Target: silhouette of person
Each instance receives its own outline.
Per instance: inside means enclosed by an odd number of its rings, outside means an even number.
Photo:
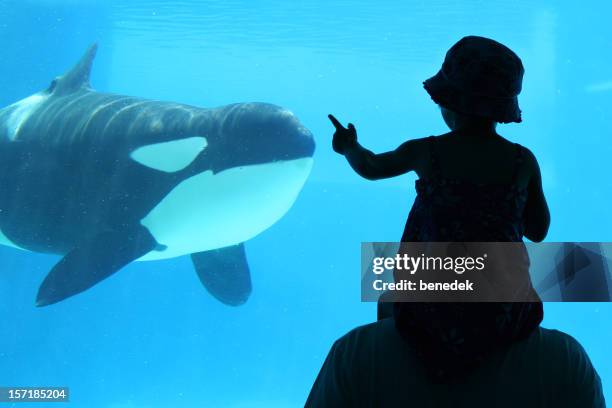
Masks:
[[[496,303],[379,303],[379,321],[353,330],[336,342],[329,353],[306,402],[306,407],[553,407],[605,407],[600,380],[583,348],[567,334],[539,327],[543,317],[542,303],[537,301]],[[425,89],[439,107],[450,132],[442,135],[409,140],[393,151],[376,155],[359,144],[355,126],[349,123],[346,129],[333,115],[328,116],[336,129],[332,144],[334,150],[343,155],[358,174],[371,180],[393,177],[412,171],[417,172],[416,197],[405,226],[401,242],[522,242],[524,236],[533,241],[541,241],[546,237],[550,222],[550,215],[542,187],[540,170],[536,158],[527,148],[507,140],[496,132],[497,123],[522,122],[518,101],[524,70],[520,58],[506,46],[485,37],[469,36],[463,38],[450,48],[438,73],[424,82]],[[383,306],[392,306],[391,312]]]

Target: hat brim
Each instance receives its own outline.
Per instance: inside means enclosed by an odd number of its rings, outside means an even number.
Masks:
[[[451,84],[446,78],[441,69],[437,74],[423,82],[424,87],[434,102],[446,108],[459,113],[476,116],[485,117],[500,123],[520,123],[522,119],[517,97],[494,97],[483,95],[474,95],[458,89]]]

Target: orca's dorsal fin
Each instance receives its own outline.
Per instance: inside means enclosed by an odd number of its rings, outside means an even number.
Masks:
[[[48,90],[51,93],[59,95],[72,93],[81,89],[90,87],[90,83],[89,83],[92,64],[97,52],[97,44],[95,43],[88,47],[88,48],[77,64],[63,75],[53,80]]]

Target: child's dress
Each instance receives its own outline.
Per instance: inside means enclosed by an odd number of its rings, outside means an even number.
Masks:
[[[536,302],[528,303],[395,303],[394,316],[397,328],[404,339],[414,347],[435,380],[445,381],[469,371],[494,350],[528,336],[538,326],[543,317],[542,303],[533,291]],[[416,180],[417,197],[409,214],[401,242],[521,242],[523,237],[523,213],[527,199],[527,188],[519,189],[516,182],[519,167],[523,159],[523,148],[517,144],[514,175],[511,184],[480,184],[443,177],[440,172],[436,149],[436,138],[432,136],[429,140],[432,176]]]

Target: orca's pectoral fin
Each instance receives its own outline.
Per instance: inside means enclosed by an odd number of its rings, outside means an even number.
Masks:
[[[225,304],[233,306],[237,306],[246,302],[250,295],[252,288],[249,268],[243,243],[238,245],[192,254],[191,257],[200,281],[213,296]]]
[[[36,301],[36,306],[44,306],[55,303],[82,292],[103,280],[134,260],[159,247],[156,241],[145,227],[140,225],[116,231],[110,231],[99,234],[89,240],[78,245],[56,264],[43,281],[39,289]]]

